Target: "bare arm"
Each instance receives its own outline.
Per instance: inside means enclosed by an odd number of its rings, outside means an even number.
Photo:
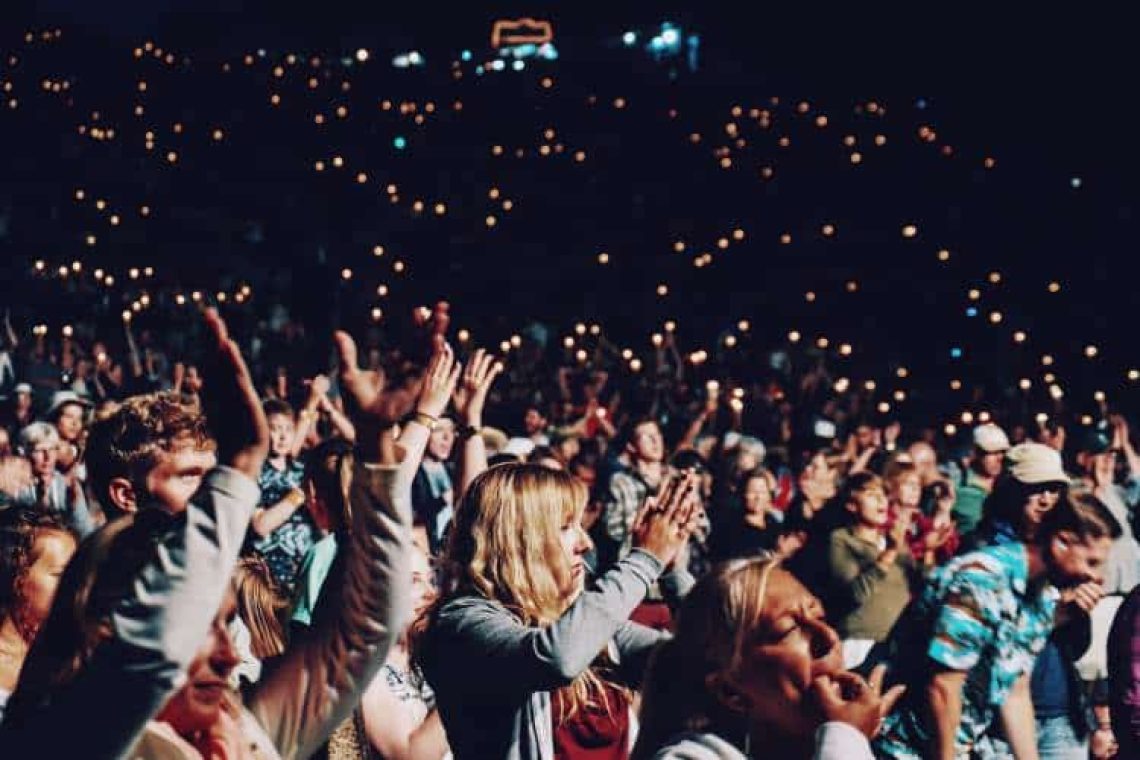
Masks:
[[[256,534],[262,538],[266,538],[287,522],[294,513],[305,504],[305,494],[299,489],[294,489],[279,502],[269,507],[255,509],[251,523],[251,527]]]
[[[326,396],[321,398],[320,405],[320,409],[329,415],[331,423],[344,439],[351,442],[355,442],[356,438],[356,431],[354,426],[345,414]]]
[[[1036,727],[1030,689],[1030,674],[1025,673],[1017,679],[1000,710],[1000,714],[1006,737],[1016,760],[1038,760],[1039,756],[1037,746]]]
[[[462,379],[455,392],[453,401],[465,427],[475,429],[481,428],[483,408],[491,385],[502,370],[502,366],[496,361],[494,356],[478,348],[471,358]],[[488,468],[485,444],[481,436],[476,433],[464,436],[460,460],[458,496],[462,496],[476,477]]]
[[[926,690],[930,714],[932,721],[933,737],[929,756],[935,760],[956,760],[956,737],[961,722],[962,708],[962,692],[966,679],[966,672],[945,670],[935,674]]]
[[[383,674],[379,674],[372,682],[363,697],[361,705],[366,734],[371,745],[385,758],[392,760],[442,760],[449,750],[447,739],[438,710],[432,710],[418,726],[413,722],[404,707],[389,690]]]

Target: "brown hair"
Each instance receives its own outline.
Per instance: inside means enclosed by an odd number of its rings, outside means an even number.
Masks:
[[[207,429],[206,419],[197,402],[173,391],[131,397],[105,418],[97,419],[90,429],[86,453],[90,489],[110,519],[123,513],[109,497],[108,490],[112,479],[120,477],[127,478],[140,494],[145,492],[146,475],[155,467],[161,454],[171,452],[180,446],[189,444],[200,450],[213,450],[214,442]]]
[[[17,687],[5,712],[5,720],[17,721],[48,703],[60,687],[70,682],[87,664],[98,647],[114,636],[111,617],[118,604],[124,599],[144,566],[155,559],[160,542],[168,533],[174,517],[159,510],[145,510],[136,514],[129,514],[111,522],[84,540],[62,575],[51,610],[28,654]]]

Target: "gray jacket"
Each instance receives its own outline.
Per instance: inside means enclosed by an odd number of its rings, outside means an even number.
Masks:
[[[258,485],[235,470],[220,466],[209,472],[183,515],[159,541],[154,557],[133,577],[128,594],[111,613],[112,636],[97,648],[81,672],[65,686],[55,690],[45,702],[14,713],[20,691],[14,694],[0,731],[0,757],[81,757],[96,760],[119,758],[131,747],[148,720],[161,708],[169,695],[179,687],[220,606],[259,495]]]
[[[498,602],[471,595],[457,597],[445,603],[436,613],[425,636],[421,656],[425,676],[436,692],[437,704],[456,760],[553,760],[553,726],[550,692],[568,684],[585,671],[607,645],[623,671],[638,681],[653,647],[669,636],[628,620],[662,570],[662,564],[650,553],[636,549],[593,583],[555,623],[544,627],[528,627]]]

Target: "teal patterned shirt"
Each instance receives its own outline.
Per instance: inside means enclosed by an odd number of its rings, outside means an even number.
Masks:
[[[1021,542],[991,546],[957,557],[933,573],[923,594],[892,635],[892,668],[909,687],[903,703],[886,721],[875,745],[877,757],[914,760],[927,756],[934,731],[925,689],[936,670],[966,671],[967,675],[962,698],[962,716],[957,735],[958,757],[986,758],[992,755],[986,732],[1017,679],[1031,670],[1053,627],[1058,591],[1051,586],[1029,588],[1026,547]]]

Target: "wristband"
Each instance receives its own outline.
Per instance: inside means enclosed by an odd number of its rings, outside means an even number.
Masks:
[[[425,427],[430,431],[434,431],[438,425],[439,419],[429,414],[417,410],[414,412],[410,421],[417,423]]]
[[[481,433],[482,429],[481,425],[476,426],[474,425],[463,425],[457,429],[457,436],[464,439],[472,437]]]

